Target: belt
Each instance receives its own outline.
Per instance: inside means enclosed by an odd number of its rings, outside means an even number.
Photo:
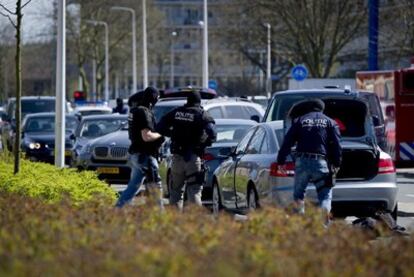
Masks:
[[[296,154],[296,157],[311,159],[319,160],[321,159],[325,160],[326,159],[325,155],[321,154],[313,153],[308,153],[300,152]]]

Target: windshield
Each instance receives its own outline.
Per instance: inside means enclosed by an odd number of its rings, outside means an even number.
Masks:
[[[253,124],[251,125],[216,125],[215,129],[217,133],[217,138],[216,143],[228,142],[232,142],[237,143],[242,139],[247,131]]]
[[[156,121],[157,122],[159,122],[162,117],[170,111],[179,106],[172,106],[174,105],[168,106],[156,106],[158,105],[154,106],[153,110]],[[181,103],[180,106],[182,105]]]
[[[25,124],[24,131],[24,132],[28,133],[35,132],[54,132],[55,130],[55,117],[49,116],[47,117],[37,117],[29,118]],[[76,129],[78,122],[75,118],[71,117],[65,119],[66,124],[66,128],[65,128],[67,132],[73,131]]]
[[[51,112],[55,112],[55,100],[53,99],[33,99],[27,100],[27,99],[21,101],[22,117],[22,119],[25,115],[35,113]],[[12,115],[14,119],[16,105],[15,101],[10,105],[14,105],[12,107]]]
[[[80,137],[90,138],[94,138],[105,135],[112,132],[116,131],[120,129],[122,125],[127,123],[127,118],[122,119],[118,119],[109,118],[105,119],[99,119],[84,121],[84,122],[81,127],[80,133]]]

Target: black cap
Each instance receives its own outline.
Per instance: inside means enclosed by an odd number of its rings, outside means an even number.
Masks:
[[[200,92],[196,91],[193,91],[189,93],[187,97],[187,106],[199,106],[201,103],[201,97]]]

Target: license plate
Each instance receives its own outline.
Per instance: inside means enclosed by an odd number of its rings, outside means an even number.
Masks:
[[[65,150],[65,152],[64,152],[66,157],[68,157],[72,156],[72,154],[71,150]],[[55,152],[53,151],[51,151],[51,156],[54,156]]]
[[[119,168],[115,167],[99,167],[95,170],[99,173],[102,174],[119,174]]]

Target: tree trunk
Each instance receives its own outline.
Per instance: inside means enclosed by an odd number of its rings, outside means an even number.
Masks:
[[[17,0],[16,5],[16,14],[17,18],[16,27],[16,53],[15,57],[16,77],[16,105],[15,116],[16,124],[15,126],[16,130],[15,134],[14,153],[14,174],[18,173],[20,169],[20,158],[21,146],[20,148],[21,140],[21,80],[21,25],[22,17],[21,4],[21,0]]]

